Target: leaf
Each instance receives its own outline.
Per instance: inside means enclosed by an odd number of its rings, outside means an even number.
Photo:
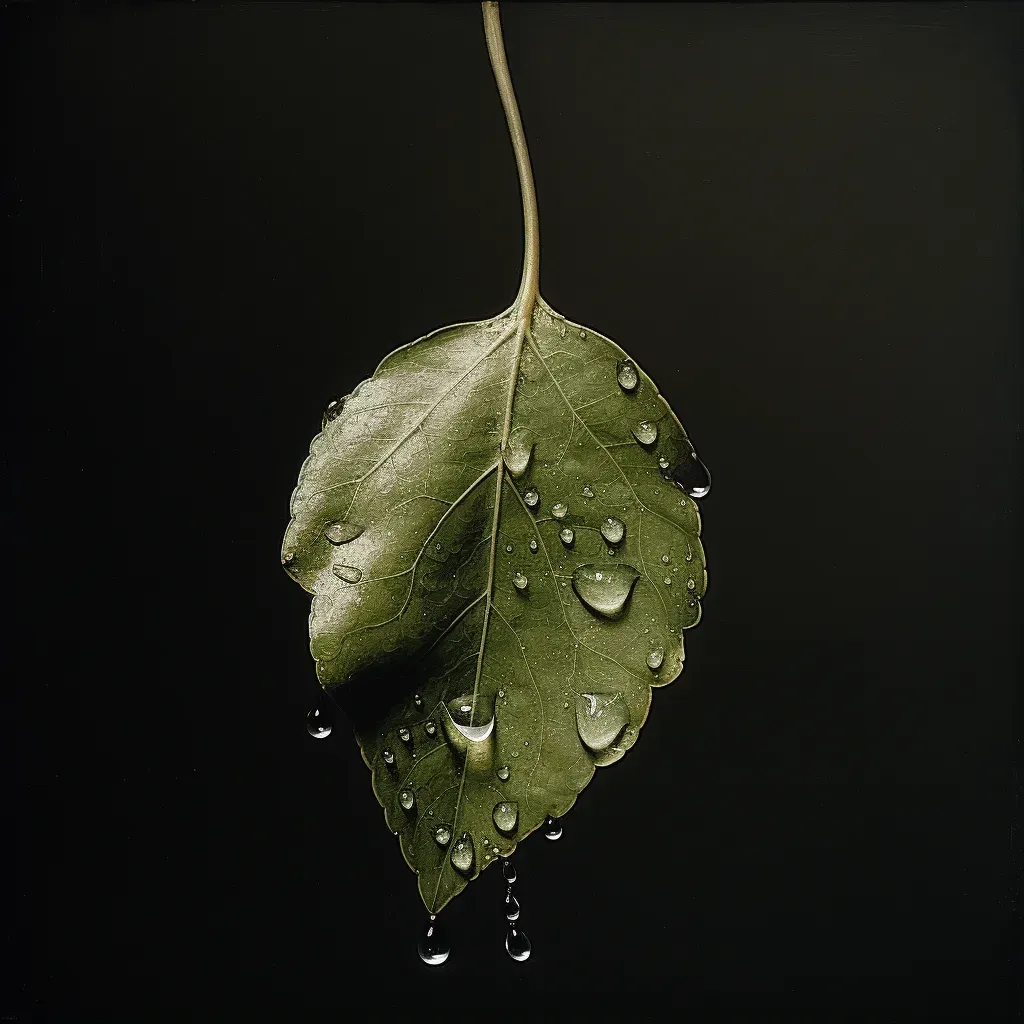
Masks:
[[[392,353],[326,420],[300,473],[281,556],[287,572],[313,595],[309,644],[321,682],[349,711],[389,827],[396,833],[428,910],[435,914],[475,876],[552,816],[565,815],[598,767],[615,762],[635,743],[647,716],[654,687],[672,681],[684,666],[683,631],[699,621],[706,582],[698,508],[685,489],[699,495],[703,468],[677,419],[650,379],[609,339],[565,320],[538,298],[528,320],[514,308],[491,320],[443,328]]]

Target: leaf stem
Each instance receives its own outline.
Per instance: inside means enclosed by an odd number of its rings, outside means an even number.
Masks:
[[[505,113],[516,161],[522,197],[524,225],[524,253],[521,283],[515,306],[520,316],[529,322],[539,289],[539,261],[540,253],[538,208],[531,165],[524,131],[509,71],[502,33],[498,2],[482,2],[485,36],[492,68]]]

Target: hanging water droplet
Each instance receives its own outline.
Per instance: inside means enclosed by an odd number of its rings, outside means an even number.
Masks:
[[[668,470],[670,465],[669,460],[665,456],[661,456],[658,460],[658,464],[660,469],[664,470]]]
[[[594,494],[593,490],[588,486],[584,486],[582,490],[583,496],[587,498],[593,498]]]
[[[523,496],[526,505],[532,508],[537,506],[540,499],[540,495],[536,488],[530,488],[527,489]]]
[[[382,752],[382,757],[386,764],[390,765],[394,763],[394,754],[389,748],[384,748]]]
[[[564,527],[559,532],[559,538],[564,545],[568,547],[574,543],[574,532],[572,528]]]
[[[658,647],[653,649],[648,655],[646,661],[648,667],[653,671],[657,671],[662,666],[664,655],[664,651],[662,647]]]
[[[508,766],[502,766],[497,769],[496,774],[501,781],[507,781],[510,776],[510,770]]]
[[[306,719],[306,728],[310,736],[316,739],[324,739],[331,735],[333,725],[331,712],[325,706],[321,707],[317,706],[309,712]]]
[[[324,535],[333,545],[339,545],[350,542],[361,535],[364,528],[356,523],[341,521],[328,523],[324,528]]]
[[[529,549],[532,553],[536,553],[538,550],[538,542],[534,539],[529,542]]]
[[[531,956],[532,946],[524,931],[511,924],[505,942],[505,946],[508,953],[514,960],[525,961]]]
[[[710,474],[706,466],[697,456],[695,451],[691,451],[690,456],[684,457],[678,465],[672,469],[671,473],[673,481],[691,497],[696,499],[706,497],[710,490],[711,484]]]
[[[409,743],[411,739],[411,734],[408,728],[403,726],[398,729],[398,734],[400,739],[405,743]]]
[[[601,522],[600,531],[602,535],[609,544],[617,544],[622,541],[625,531],[625,525],[622,521],[615,517],[608,517]]]
[[[629,359],[623,359],[618,361],[616,371],[616,377],[619,384],[625,391],[633,391],[637,386],[639,378],[635,364]]]
[[[362,578],[362,571],[356,567],[338,564],[334,564],[332,568],[334,574],[338,579],[351,584],[359,583]]]
[[[554,841],[562,838],[562,827],[559,819],[548,815],[543,828],[545,838]]]
[[[568,511],[568,507],[566,503],[562,502],[558,502],[551,508],[551,513],[556,519],[560,519],[564,518]]]
[[[347,396],[341,397],[334,397],[327,403],[322,416],[322,429],[330,422],[336,419],[342,412]]]
[[[413,791],[408,788],[403,788],[399,793],[399,802],[402,808],[407,811],[411,811],[415,803],[415,797]]]
[[[518,821],[518,806],[517,802],[502,801],[495,805],[492,812],[493,823],[498,831],[507,835],[515,831]]]
[[[516,882],[517,876],[516,870],[511,860],[507,858],[503,858],[502,863],[502,870],[505,881],[511,884]]]
[[[437,966],[442,964],[447,960],[450,953],[450,946],[439,925],[432,917],[428,922],[418,942],[418,953],[423,962],[431,966]]]
[[[461,873],[466,874],[472,872],[474,857],[474,850],[473,841],[468,832],[464,832],[452,848],[450,858],[453,867]]]
[[[447,845],[451,838],[451,831],[449,827],[445,825],[439,825],[435,828],[433,836],[437,844],[443,847]]]
[[[527,470],[534,451],[534,444],[528,441],[522,432],[513,431],[509,438],[504,451],[504,462],[510,474],[515,478],[521,477]]]
[[[425,732],[430,736],[434,736],[436,732],[436,723],[432,720],[427,720],[424,726]]]
[[[637,441],[643,445],[651,445],[657,440],[658,432],[656,424],[645,420],[640,422],[632,427],[632,432]]]
[[[519,903],[512,891],[511,887],[509,887],[505,899],[505,915],[507,920],[511,922],[518,919],[521,911]]]
[[[521,591],[525,590],[528,585],[528,578],[521,572],[517,571],[513,577],[513,583],[516,588]]]
[[[597,694],[585,693],[577,697],[576,706],[577,728],[581,740],[587,748],[597,755],[608,750],[617,740],[630,721],[628,708],[621,693],[610,693]]]
[[[573,589],[581,601],[593,611],[607,618],[616,618],[624,611],[634,585],[640,574],[631,566],[624,563],[611,563],[600,567],[592,564],[581,565],[574,571],[572,579]]]

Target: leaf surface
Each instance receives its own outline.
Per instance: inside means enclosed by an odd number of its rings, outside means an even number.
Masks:
[[[495,319],[444,328],[396,351],[331,414],[300,472],[281,555],[286,571],[313,595],[309,644],[322,685],[350,711],[377,796],[430,912],[436,913],[473,878],[546,820],[566,813],[599,766],[611,764],[635,743],[650,707],[652,688],[673,681],[684,665],[683,631],[699,621],[706,578],[696,502],[703,470],[681,425],[652,382],[611,340],[566,320],[539,299],[527,324],[513,309]]]

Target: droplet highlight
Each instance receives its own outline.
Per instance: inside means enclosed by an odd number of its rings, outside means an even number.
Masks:
[[[579,566],[574,572],[572,578],[573,589],[583,604],[599,615],[614,619],[623,613],[632,592],[634,585],[640,574],[630,565],[619,562],[598,566],[590,563]]]

